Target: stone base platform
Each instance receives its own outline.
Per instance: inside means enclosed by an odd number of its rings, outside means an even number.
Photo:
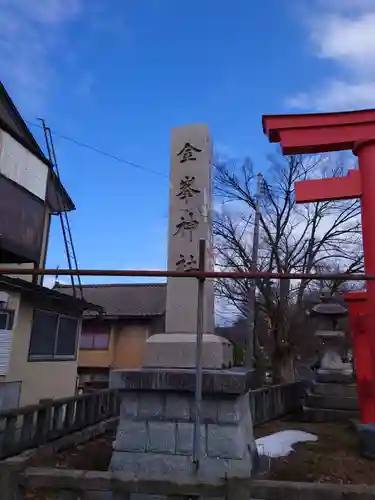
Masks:
[[[307,394],[306,402],[307,406],[314,408],[324,408],[344,410],[359,410],[358,402],[356,397],[331,396],[327,396],[314,393]]]
[[[316,381],[308,392],[306,399],[306,405],[303,410],[303,420],[308,421],[321,422],[328,421],[332,422],[337,421],[345,421],[359,417],[359,409],[352,370],[318,370],[316,378]]]
[[[322,384],[326,383],[345,384],[354,384],[354,378],[352,370],[348,369],[343,371],[344,370],[333,370],[321,369],[317,371],[316,378],[316,382],[322,383]]]
[[[326,383],[314,382],[312,385],[312,392],[315,394],[328,397],[357,398],[357,394],[356,385],[353,383],[337,384],[339,383]]]
[[[347,422],[360,417],[360,412],[356,410],[345,410],[337,409],[323,408],[303,407],[303,411],[301,416],[301,420],[305,422],[314,422],[318,423],[329,422],[333,423],[336,422]]]
[[[186,333],[165,333],[153,335],[146,342],[144,357],[142,365],[145,367],[164,368],[195,368],[196,364],[196,349],[197,335]],[[204,334],[202,340],[202,359],[203,367],[209,369],[222,369],[231,367],[233,358],[233,349],[232,345],[228,340],[213,334]]]
[[[202,394],[199,446],[200,461],[198,469],[192,460],[195,411],[195,371],[189,370],[165,369],[161,370],[146,368],[137,370],[120,370],[111,372],[111,387],[120,389],[122,393],[120,418],[110,467],[112,471],[132,473],[139,478],[161,478],[170,479],[176,476],[188,479],[193,476],[203,479],[223,479],[227,477],[250,477],[254,472],[258,463],[258,456],[254,439],[248,392],[252,384],[253,373],[245,370],[204,370],[202,382],[203,387]]]

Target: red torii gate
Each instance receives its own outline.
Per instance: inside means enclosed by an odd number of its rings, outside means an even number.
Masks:
[[[297,203],[304,203],[331,200],[361,198],[362,230],[365,270],[367,274],[375,274],[375,109],[349,112],[311,114],[263,115],[263,130],[271,142],[280,142],[284,154],[313,154],[351,149],[358,158],[359,170],[350,170],[346,177],[300,181],[295,183],[295,194]],[[354,343],[355,363],[357,370],[357,388],[363,423],[375,423],[375,281],[368,281],[366,298],[367,302],[367,314],[363,315],[365,342]]]

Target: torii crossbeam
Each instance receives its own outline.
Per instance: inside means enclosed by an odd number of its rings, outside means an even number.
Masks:
[[[312,154],[345,150],[351,150],[358,158],[359,170],[350,170],[347,176],[339,178],[319,179],[296,182],[295,187],[296,202],[302,203],[342,199],[360,198],[362,210],[362,230],[365,270],[367,274],[375,274],[375,109],[348,112],[311,114],[269,115],[263,116],[263,130],[271,142],[280,142],[284,154]],[[371,372],[363,379],[357,381],[357,386],[363,423],[375,423],[375,282],[369,281],[367,287],[368,314],[365,319],[365,329],[372,360]],[[361,353],[355,353],[357,367],[361,362]]]

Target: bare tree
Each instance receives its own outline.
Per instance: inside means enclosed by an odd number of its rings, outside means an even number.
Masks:
[[[343,272],[359,272],[362,268],[362,252],[360,222],[360,206],[358,200],[317,202],[313,204],[296,205],[294,193],[294,183],[315,176],[342,176],[346,169],[340,159],[334,162],[327,156],[309,157],[291,156],[271,158],[271,169],[265,177],[264,192],[261,202],[260,226],[262,234],[259,255],[259,270],[279,272],[293,272],[308,273],[331,270]],[[215,244],[218,264],[225,270],[251,270],[251,247],[252,219],[256,201],[253,188],[255,179],[251,162],[246,160],[240,168],[231,168],[228,164],[220,163],[216,165],[215,187],[217,196],[222,200],[224,209],[216,217],[214,223]],[[257,280],[259,309],[267,316],[270,330],[274,340],[274,348],[271,356],[275,382],[289,381],[294,378],[293,358],[298,352],[299,337],[303,336],[303,299],[306,291],[319,287],[319,282],[305,279],[294,282],[287,280],[263,280]],[[247,312],[247,297],[249,285],[248,280],[232,280],[224,279],[218,281],[216,287],[217,294],[228,301],[244,316]],[[331,283],[332,289],[338,290],[340,283]]]

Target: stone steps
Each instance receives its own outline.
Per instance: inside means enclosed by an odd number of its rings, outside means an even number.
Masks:
[[[358,402],[356,397],[329,396],[313,393],[308,393],[306,399],[306,406],[308,407],[325,409],[342,410],[359,410]]]
[[[336,397],[341,397],[356,398],[357,396],[356,386],[354,383],[350,384],[346,384],[324,383],[314,382],[312,388],[312,393],[323,396]]]

